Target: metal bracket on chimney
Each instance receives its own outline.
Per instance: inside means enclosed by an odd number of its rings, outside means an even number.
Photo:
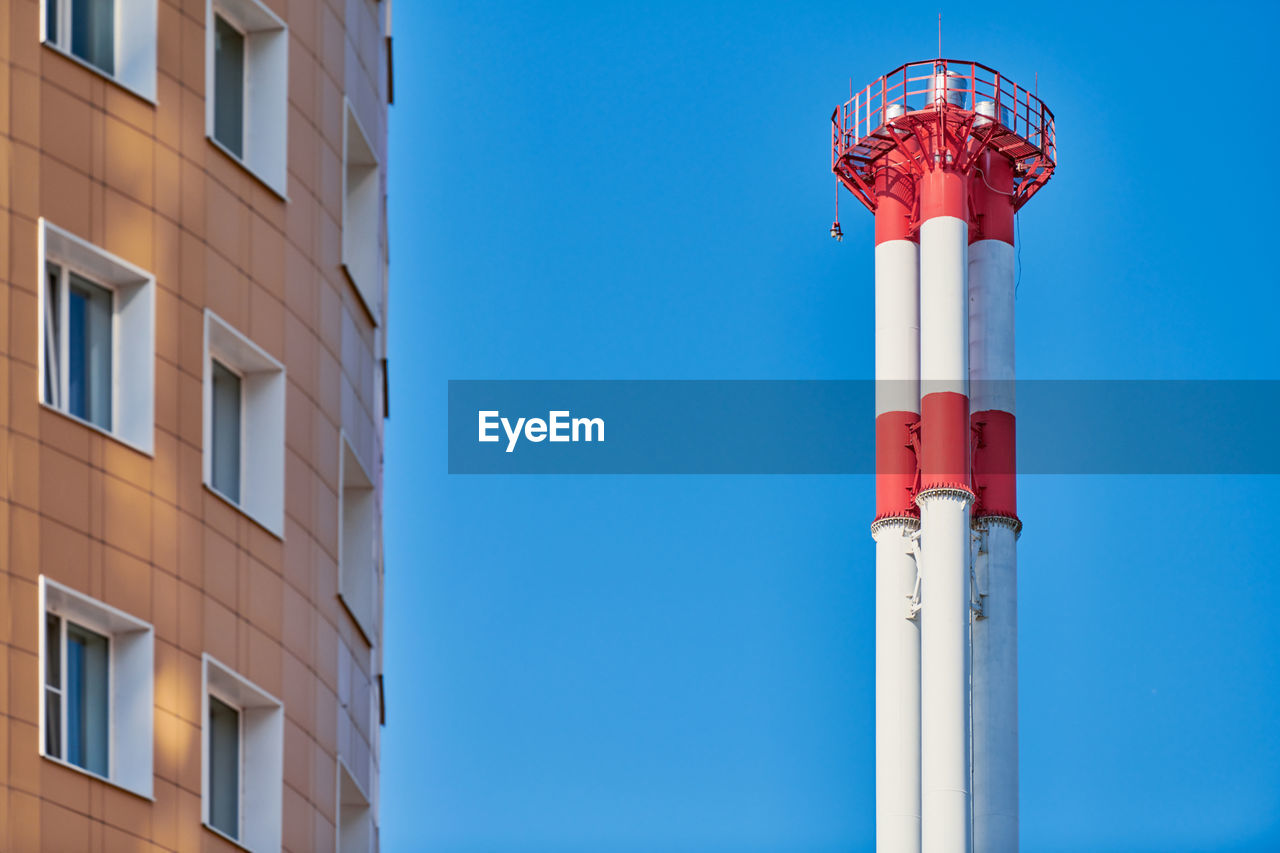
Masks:
[[[969,607],[975,619],[985,618],[985,601],[987,594],[980,586],[977,574],[977,564],[979,556],[986,553],[986,529],[978,528],[971,532],[972,545],[977,548],[971,547],[969,565],[970,595]]]
[[[917,530],[909,536],[910,550],[916,569],[916,576],[912,594],[908,597],[908,612],[906,617],[909,621],[916,619],[922,608],[921,599],[921,553],[919,543],[921,531]]]

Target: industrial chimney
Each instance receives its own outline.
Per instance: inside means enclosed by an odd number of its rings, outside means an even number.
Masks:
[[[1021,528],[1016,507],[1014,372],[1015,213],[1051,178],[1057,158],[1053,115],[1035,95],[977,62],[937,59],[903,65],[856,93],[832,114],[832,169],[841,184],[875,215],[876,505],[876,722],[877,850],[881,853],[1007,853],[1018,849],[1016,541]]]

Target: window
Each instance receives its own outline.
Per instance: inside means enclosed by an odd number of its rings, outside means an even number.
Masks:
[[[372,480],[355,453],[345,433],[342,437],[339,473],[341,486],[339,506],[341,521],[339,532],[339,588],[341,599],[370,643],[376,636],[376,618],[378,607],[378,565],[375,492]]]
[[[345,763],[339,758],[338,767],[338,838],[337,849],[338,853],[372,853],[376,850],[375,829],[369,798],[349,771]]]
[[[212,486],[234,502],[240,502],[241,436],[243,425],[241,414],[242,404],[242,382],[240,376],[215,358],[212,363],[212,417],[213,421],[212,474]]]
[[[41,752],[45,757],[71,766],[148,798],[152,793],[153,674],[154,634],[151,625],[41,576],[40,581],[41,610],[44,616],[40,644],[42,687],[40,698]]]
[[[276,536],[282,535],[284,518],[285,376],[283,365],[211,311],[205,311],[204,481],[213,492],[236,506]]]
[[[112,319],[114,315],[114,292],[50,260],[46,265],[46,297],[48,305],[45,364],[46,400],[56,408],[64,410],[109,432],[112,427],[112,355],[114,348],[112,337]]]
[[[214,89],[216,94],[214,106],[214,137],[237,157],[243,157],[245,46],[245,35],[220,15],[215,14]]]
[[[61,759],[103,777],[108,776],[108,670],[109,638],[52,613],[46,613],[46,628],[50,651],[46,658],[46,752],[51,757]]]
[[[115,0],[46,0],[46,38],[59,45],[68,46],[72,54],[109,75],[114,74],[114,40]]]
[[[379,165],[373,146],[348,101],[345,105],[344,152],[343,265],[376,325],[380,321],[383,265],[381,259],[380,243],[382,202]]]
[[[40,370],[41,402],[117,438],[148,454],[153,449],[154,389],[154,278],[149,274],[42,220],[40,238],[43,278],[39,302]]]
[[[209,773],[209,821],[212,826],[232,838],[238,838],[240,833],[239,811],[241,748],[240,710],[210,695],[208,716],[210,768]]]
[[[286,24],[260,0],[208,0],[206,57],[207,97],[207,135],[220,147],[283,197],[287,187],[287,47],[288,37]]]
[[[151,101],[155,100],[156,78],[157,0],[43,0],[42,9],[43,18],[42,35],[45,43]]]
[[[202,741],[204,776],[202,803],[203,821],[211,829],[251,851],[277,851],[281,849],[283,781],[283,708],[280,701],[206,654],[204,658],[204,734]]]

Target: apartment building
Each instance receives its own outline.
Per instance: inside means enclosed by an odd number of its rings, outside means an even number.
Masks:
[[[0,0],[0,533],[0,849],[7,851],[372,851],[377,849],[379,732],[386,715],[382,687],[382,449],[387,403],[387,121],[391,92],[391,0]]]

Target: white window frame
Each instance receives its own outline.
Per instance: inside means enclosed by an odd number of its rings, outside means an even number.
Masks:
[[[153,105],[157,102],[157,84],[158,0],[116,0],[114,14],[113,52],[115,70],[110,73],[72,53],[70,45],[71,31],[71,0],[55,0],[58,7],[58,33],[53,41],[48,38],[47,14],[48,0],[39,0],[39,37],[42,44],[77,64],[116,84]]]
[[[202,766],[202,824],[211,832],[252,853],[280,850],[283,830],[283,784],[284,718],[283,704],[275,697],[205,652],[202,659],[201,748]],[[210,824],[211,766],[209,751],[209,699],[211,695],[239,712],[239,769],[238,803],[239,837],[232,837]],[[254,748],[250,748],[249,739],[255,740]]]
[[[154,688],[154,629],[151,624],[41,575],[38,592],[40,620],[39,637],[39,753],[43,758],[146,799],[153,800]],[[68,621],[108,638],[108,774],[104,776],[68,761],[65,757],[67,737],[67,704],[64,686],[60,689],[61,701],[60,739],[63,756],[50,755],[47,750],[46,701],[45,675],[51,640],[47,635],[47,614],[56,615],[60,621],[57,649],[63,686],[67,677],[65,642]]]
[[[336,781],[336,795],[335,850],[339,853],[375,853],[377,838],[377,822],[371,798],[351,771],[343,758],[339,757],[337,762]],[[350,825],[344,827],[343,814],[344,808],[349,806],[363,810],[363,814],[354,821],[357,825],[354,832]],[[357,833],[364,834],[363,839]]]
[[[348,434],[343,430],[340,436],[338,523],[339,596],[345,608],[370,646],[376,645],[379,606],[380,558],[379,548],[377,491],[374,479],[356,452]],[[368,491],[368,514],[369,562],[367,567],[352,566],[348,564],[347,546],[346,501],[349,481],[353,474],[357,484],[353,488]],[[358,600],[357,592],[350,584],[357,583],[366,571],[368,588],[365,592],[368,596],[367,613]]]
[[[240,511],[277,537],[283,539],[285,487],[285,420],[286,374],[284,365],[212,311],[206,308],[204,329],[203,406],[203,482],[210,492]],[[241,378],[241,397],[240,494],[238,502],[214,487],[212,474],[213,430],[212,394],[212,364],[215,359]]]
[[[343,267],[376,326],[381,324],[382,278],[382,166],[374,143],[358,117],[350,100],[344,96],[342,230],[343,234],[342,251]],[[374,186],[365,190],[372,193],[372,198],[365,200],[368,210],[352,211],[352,190],[349,180],[353,156],[361,156],[360,152],[373,162],[362,164],[366,169],[372,168]]]
[[[46,408],[150,456],[154,456],[155,368],[155,278],[152,274],[41,218],[39,222],[38,251],[39,282],[37,319],[38,325],[37,398]],[[67,355],[69,351],[67,282],[72,271],[112,293],[112,322],[111,429],[104,428],[45,398],[46,340],[50,330],[46,298],[49,263],[59,265],[59,309],[62,338],[59,342],[59,396],[65,396],[69,368]]]
[[[247,170],[287,202],[288,108],[288,25],[261,0],[206,0],[206,136],[213,145]],[[215,14],[245,36],[242,135],[243,156],[235,154],[215,137]]]

